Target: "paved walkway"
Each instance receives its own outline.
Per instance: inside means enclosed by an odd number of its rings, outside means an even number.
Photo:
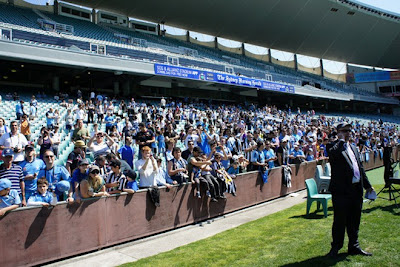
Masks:
[[[207,238],[219,233],[239,226],[243,224],[285,209],[299,203],[305,202],[306,198],[306,189],[299,192],[242,210],[238,211],[197,224],[187,226],[143,239],[127,243],[77,257],[71,258],[48,265],[46,266],[69,266],[73,267],[110,266],[115,266],[126,263],[136,261],[140,259],[159,254],[196,241]]]

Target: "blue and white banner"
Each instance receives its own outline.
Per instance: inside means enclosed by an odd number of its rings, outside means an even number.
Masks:
[[[189,79],[209,81],[210,82],[215,82],[243,86],[263,89],[291,93],[295,93],[294,86],[273,82],[263,80],[255,79],[232,75],[212,72],[203,71],[175,66],[160,64],[154,64],[154,70],[156,75],[160,75],[174,77]]]

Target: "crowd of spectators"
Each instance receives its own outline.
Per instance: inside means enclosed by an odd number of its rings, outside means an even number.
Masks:
[[[400,138],[397,125],[380,121],[371,121],[364,123],[344,117],[330,117],[310,111],[304,112],[278,109],[274,106],[234,105],[191,102],[187,99],[169,102],[163,97],[159,103],[136,102],[134,98],[119,101],[91,92],[88,99],[83,99],[80,90],[76,101],[57,96],[61,109],[67,109],[66,115],[61,116],[59,110],[50,109],[45,113],[46,121],[37,140],[31,140],[30,123],[37,117],[36,110],[42,101],[33,95],[29,104],[19,99],[15,109],[15,120],[7,121],[0,117],[0,148],[3,161],[0,166],[0,216],[10,209],[28,205],[54,205],[57,201],[78,202],[86,198],[98,197],[125,192],[132,194],[139,189],[149,189],[155,193],[160,185],[171,188],[191,181],[194,188],[194,197],[199,198],[207,197],[213,202],[224,201],[226,192],[236,196],[235,180],[238,174],[249,171],[259,171],[263,173],[274,167],[328,158],[327,149],[332,141],[336,140],[335,123],[347,122],[353,125],[351,142],[357,146],[365,161],[369,161],[368,152],[373,150],[376,155],[382,153],[380,148],[390,143],[400,143]],[[61,142],[60,129],[69,133],[75,149],[69,154],[65,166],[56,164],[59,153],[58,146]],[[156,192],[152,198],[155,205],[160,205]],[[35,146],[40,146],[39,153],[35,152]],[[90,161],[90,154],[94,160]]]

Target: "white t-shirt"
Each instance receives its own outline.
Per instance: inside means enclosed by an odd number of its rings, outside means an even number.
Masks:
[[[77,110],[76,111],[76,120],[81,119],[83,120],[84,118],[85,113],[84,110],[80,109],[79,109]]]
[[[140,178],[139,187],[146,187],[155,186],[157,185],[156,176],[157,175],[158,171],[153,168],[153,165],[150,159],[145,170],[143,169],[144,163],[145,165],[146,160],[142,159],[136,161],[135,166],[136,168],[139,172]]]
[[[198,146],[197,141],[198,143],[199,137],[200,136],[196,135],[190,134],[186,136],[185,141],[185,146],[187,149],[188,145],[188,141],[193,141],[194,145],[194,147]]]
[[[11,133],[6,133],[1,136],[0,141],[0,146],[4,146],[6,148],[12,148],[12,149],[16,147],[20,149],[20,148],[24,148],[28,143],[24,135],[23,135],[19,133],[15,135],[11,135]],[[14,161],[23,161],[24,159],[24,151],[23,151],[19,153],[14,153]]]
[[[111,153],[111,149],[110,148],[104,140],[101,144],[97,144],[96,142],[93,142],[90,147],[90,149],[94,154],[94,158],[101,155],[104,156],[109,153]]]

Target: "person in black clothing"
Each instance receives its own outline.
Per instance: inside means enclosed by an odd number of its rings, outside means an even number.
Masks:
[[[361,163],[359,154],[356,147],[349,143],[351,128],[350,124],[342,123],[337,126],[338,138],[329,149],[328,153],[331,165],[331,180],[329,190],[331,192],[334,212],[334,219],[332,229],[332,236],[333,240],[331,244],[331,249],[327,256],[334,258],[338,256],[338,251],[342,248],[344,240],[345,228],[349,239],[348,248],[349,255],[356,255],[371,256],[372,254],[361,249],[358,240],[358,234],[360,222],[363,199],[363,187],[369,192],[375,191],[368,180],[368,179]]]
[[[188,144],[188,149],[184,150],[182,153],[181,157],[187,161],[189,157],[193,152],[194,147],[194,143],[193,141],[189,141]]]
[[[147,129],[144,123],[140,123],[139,126],[139,131],[136,135],[135,138],[136,142],[139,146],[139,159],[141,156],[141,151],[144,146],[148,146],[151,147],[151,145],[154,141],[155,143],[155,136],[153,132],[151,130]]]

